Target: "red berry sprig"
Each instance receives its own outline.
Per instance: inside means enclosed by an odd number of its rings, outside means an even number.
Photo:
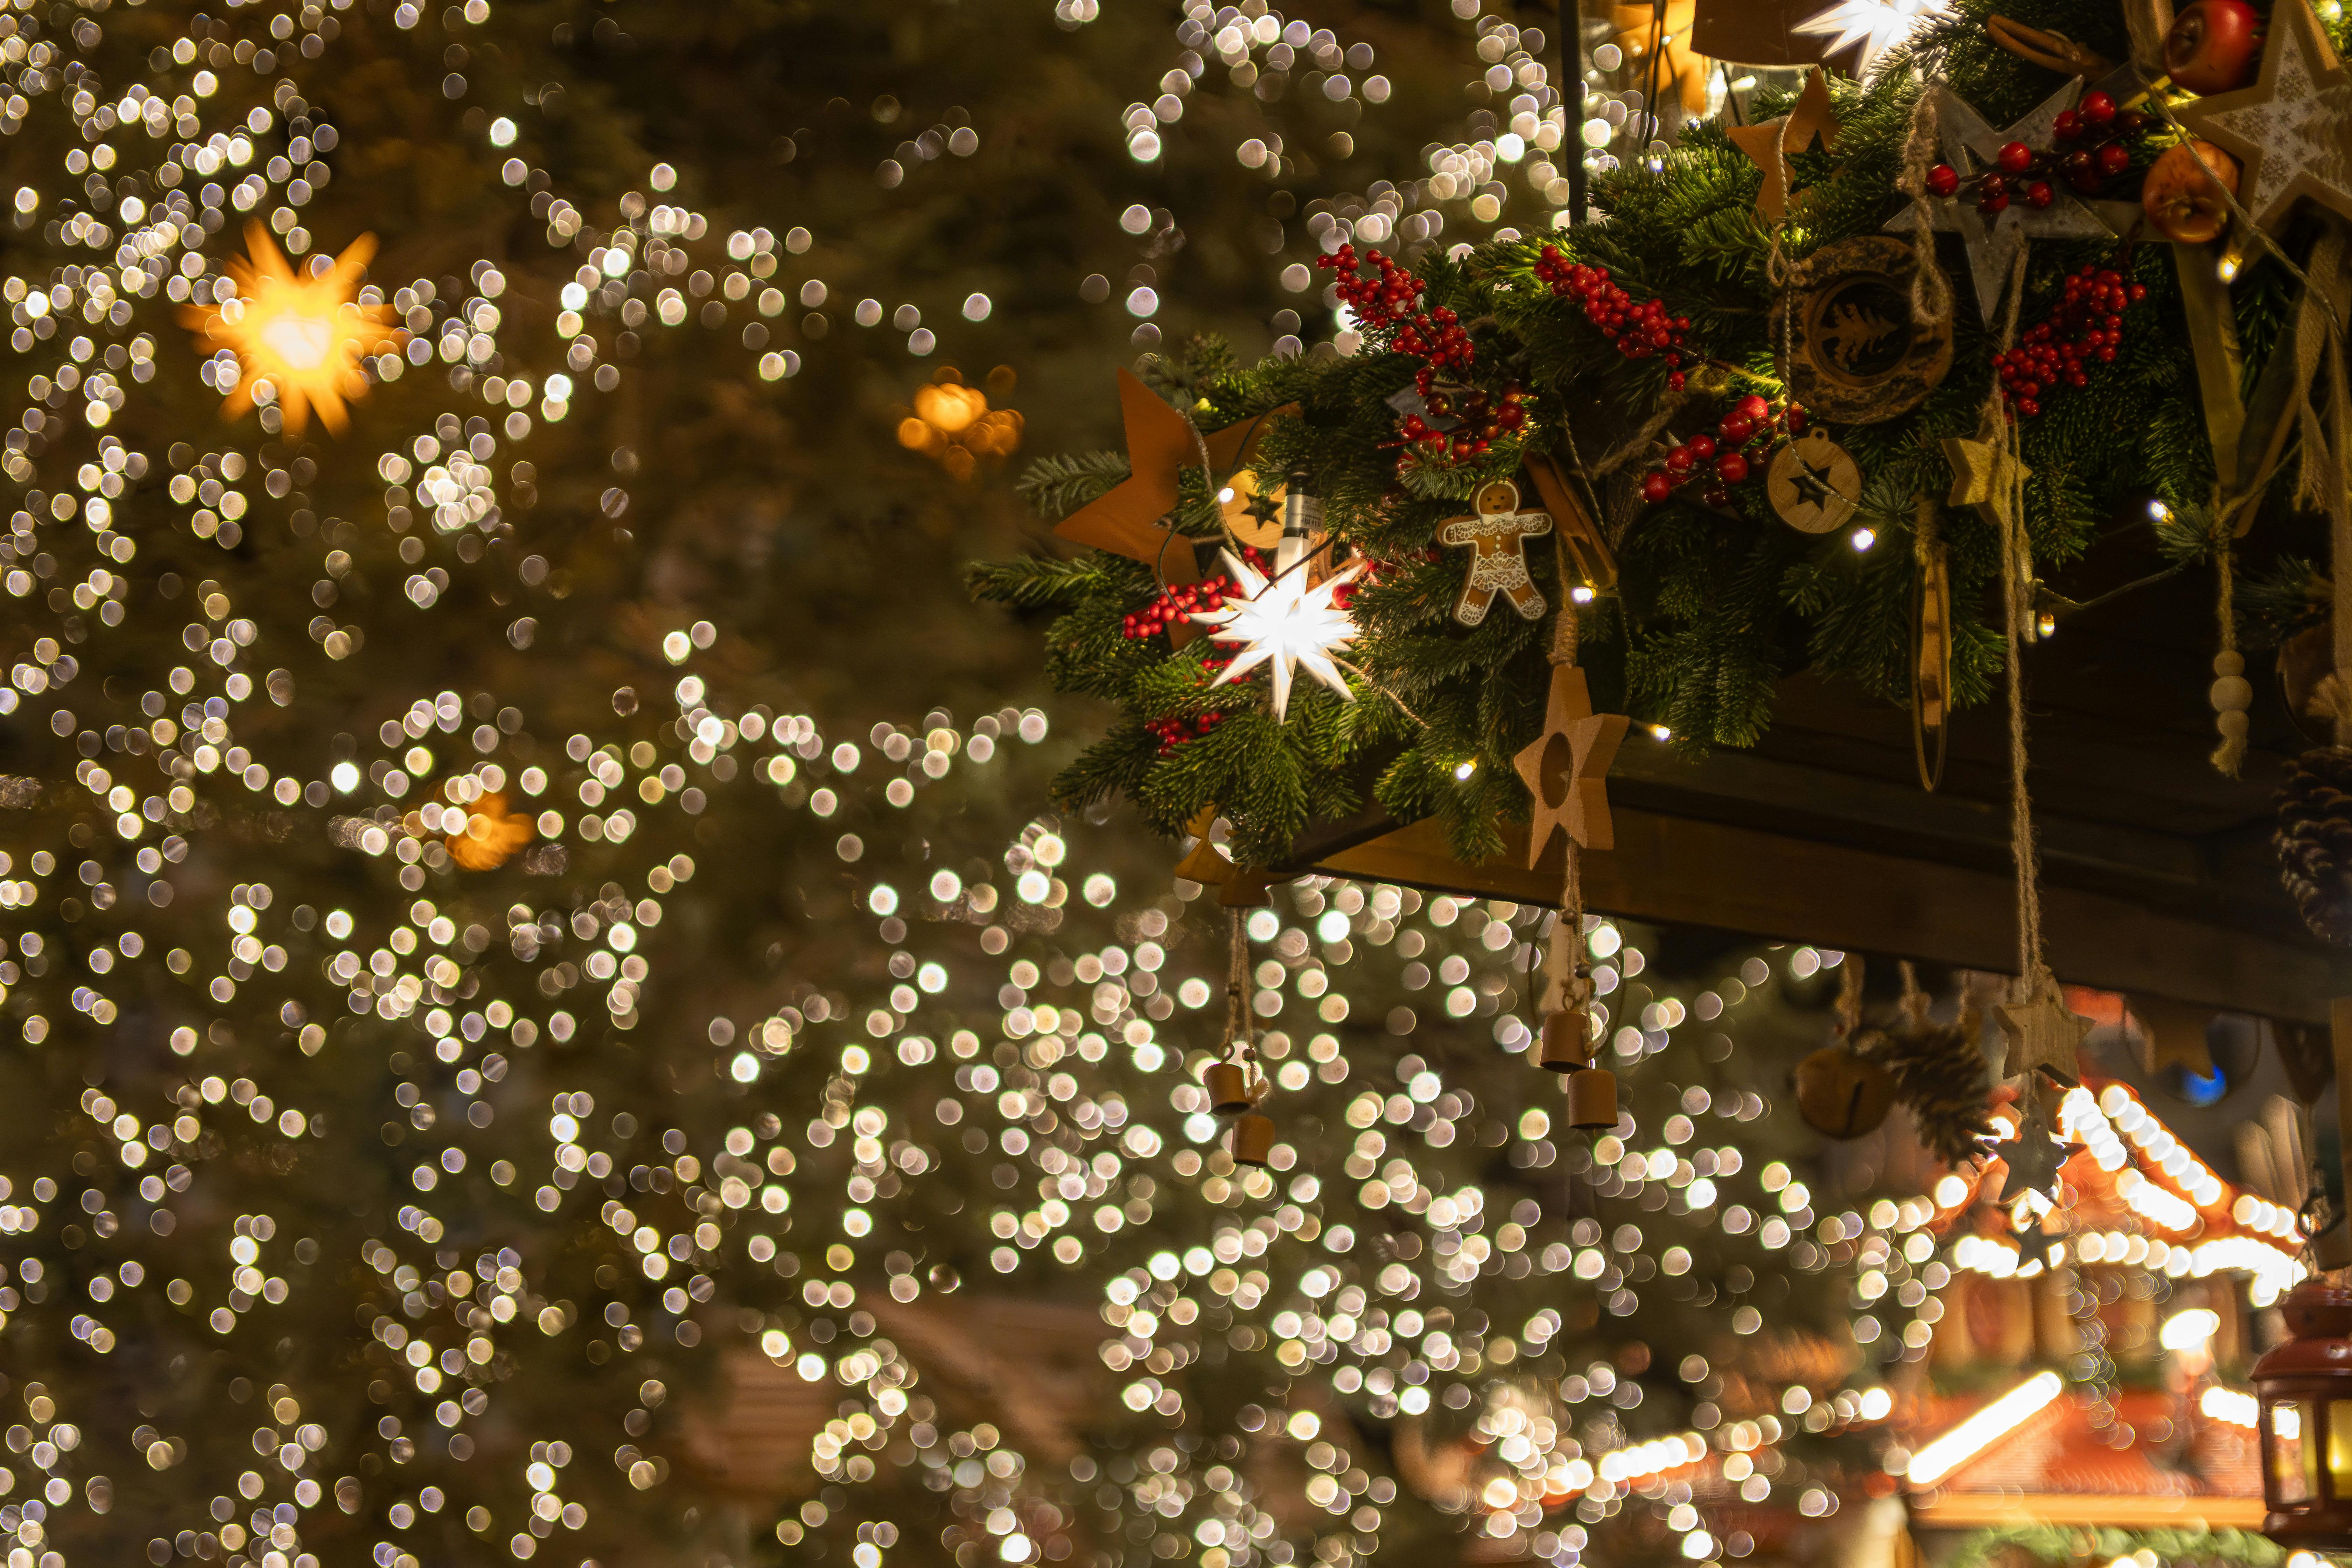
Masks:
[[[1643,500],[1653,504],[1664,502],[1684,485],[1703,481],[1702,502],[1714,509],[1730,505],[1729,487],[1762,475],[1770,448],[1781,435],[1801,435],[1808,423],[1804,408],[1792,404],[1776,410],[1762,395],[1748,395],[1718,420],[1716,436],[1698,435],[1669,450],[1661,468],[1643,476]]]
[[[1158,757],[1163,759],[1172,756],[1181,745],[1204,736],[1223,721],[1225,716],[1221,710],[1202,714],[1196,719],[1172,718],[1145,721],[1145,729],[1159,740]]]
[[[1219,573],[1194,583],[1166,589],[1150,606],[1123,616],[1122,636],[1130,641],[1148,638],[1166,633],[1172,625],[1187,620],[1195,614],[1223,609],[1226,597],[1238,595],[1238,589],[1229,574]],[[1262,552],[1246,544],[1239,546],[1240,556],[1255,569],[1265,571],[1267,563]]]
[[[2080,388],[2087,385],[2086,365],[2112,363],[2121,342],[2124,310],[2146,298],[2145,285],[2126,282],[2116,268],[2086,266],[2065,279],[2062,300],[2047,319],[2026,330],[2017,346],[1998,357],[1995,362],[2004,394],[2020,416],[2038,416],[2042,395],[2061,385]]]
[[[1528,424],[1525,390],[1514,382],[1498,397],[1478,389],[1471,390],[1457,405],[1448,394],[1433,390],[1423,393],[1429,416],[1456,421],[1451,428],[1439,428],[1420,415],[1408,415],[1399,426],[1400,442],[1419,447],[1425,457],[1437,460],[1457,460],[1486,455],[1493,442],[1523,433]]]
[[[1536,278],[1549,284],[1554,296],[1575,296],[1589,320],[1628,358],[1662,357],[1669,368],[1668,388],[1680,391],[1685,378],[1680,369],[1689,324],[1688,317],[1670,316],[1657,298],[1636,303],[1628,292],[1612,282],[1608,268],[1568,261],[1556,247],[1546,246],[1534,267]]]
[[[2100,90],[2085,93],[2075,108],[2058,114],[2053,125],[2056,142],[2068,144],[2067,151],[2032,149],[2021,142],[2010,142],[1998,150],[1995,167],[1965,180],[1949,164],[1937,163],[1927,172],[1926,186],[1930,195],[1948,198],[1966,191],[1982,212],[1991,216],[2006,209],[2013,198],[2039,210],[2051,206],[2056,198],[2053,180],[2062,180],[2077,194],[2091,195],[2130,168],[2131,153],[2126,142],[2143,134],[2150,121],[2143,112],[2119,110],[2112,96]]]
[[[1422,392],[1428,395],[1432,374],[1448,367],[1467,367],[1475,359],[1475,344],[1453,310],[1443,307],[1423,313],[1417,308],[1427,284],[1377,249],[1360,259],[1351,245],[1342,244],[1336,252],[1318,258],[1318,267],[1336,272],[1335,290],[1354,313],[1362,334],[1383,348],[1423,361]],[[1367,264],[1374,269],[1371,276],[1360,275]]]

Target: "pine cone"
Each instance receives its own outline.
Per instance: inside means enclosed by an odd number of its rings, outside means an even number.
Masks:
[[[2313,934],[2337,945],[2352,946],[2352,749],[2330,747],[2308,750],[2291,764],[2274,802],[2278,819],[2273,838],[2284,885]]]
[[[1986,1104],[1986,1061],[1979,1042],[1979,1016],[1969,1007],[1955,1023],[1864,1032],[1855,1042],[1855,1050],[1883,1066],[1895,1080],[1895,1098],[1910,1110],[1917,1135],[1924,1146],[1955,1167],[1984,1151],[1984,1141],[1992,1129]]]

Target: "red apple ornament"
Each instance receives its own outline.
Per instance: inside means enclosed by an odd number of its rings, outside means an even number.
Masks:
[[[2262,18],[2245,0],[2198,0],[2178,14],[2164,41],[2165,66],[2174,84],[2199,96],[2227,92],[2248,84],[2257,69],[2263,37]]]

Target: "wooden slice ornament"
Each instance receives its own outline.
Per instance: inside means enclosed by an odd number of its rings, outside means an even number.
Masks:
[[[1924,324],[1914,320],[1910,294],[1916,262],[1909,244],[1889,235],[1869,235],[1831,244],[1796,264],[1784,297],[1773,307],[1769,329],[1773,342],[1785,345],[1787,363],[1780,367],[1793,399],[1815,417],[1843,424],[1873,424],[1898,417],[1915,408],[1947,374],[1952,357],[1952,315]]]
[[[1477,515],[1450,520],[1441,524],[1436,537],[1442,545],[1472,547],[1474,555],[1453,615],[1456,622],[1468,627],[1482,624],[1497,595],[1507,596],[1523,620],[1538,620],[1549,607],[1528,572],[1524,549],[1525,539],[1551,534],[1555,522],[1547,511],[1520,511],[1518,487],[1507,480],[1495,480],[1482,487],[1474,499]]]
[[[1809,533],[1827,533],[1843,526],[1853,518],[1860,500],[1862,483],[1859,468],[1851,457],[1818,426],[1780,447],[1772,459],[1767,480],[1768,495],[1776,512],[1794,528]]]

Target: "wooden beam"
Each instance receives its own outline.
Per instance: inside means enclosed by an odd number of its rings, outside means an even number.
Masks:
[[[1616,849],[1584,857],[1587,907],[1635,920],[1706,926],[1762,937],[2005,973],[2016,967],[2014,885],[2008,876],[1623,806],[1615,811]],[[2327,1023],[2334,996],[2352,989],[2352,957],[2249,931],[2218,912],[2211,923],[2153,912],[2139,902],[2075,889],[2045,888],[2042,909],[2053,966],[2063,982],[2280,1019]],[[1533,871],[1525,868],[1525,828],[1507,827],[1507,849],[1497,861],[1467,868],[1452,858],[1434,819],[1384,832],[1376,821],[1360,821],[1302,843],[1290,874],[1309,871],[1546,905],[1557,904],[1560,885],[1559,852]]]
[[[2120,1528],[2235,1528],[2259,1531],[2266,1512],[2262,1497],[2040,1494],[2006,1491],[1980,1494],[1940,1492],[1909,1501],[1914,1526],[1934,1529],[1968,1529],[2038,1523]]]

